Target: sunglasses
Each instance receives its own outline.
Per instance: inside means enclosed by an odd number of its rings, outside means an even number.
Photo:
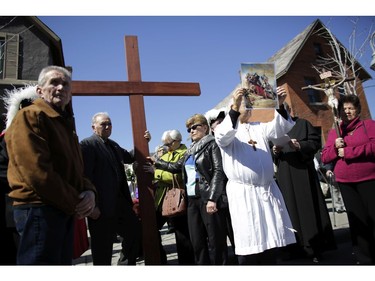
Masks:
[[[187,129],[187,132],[190,133],[192,129],[193,130],[196,130],[197,128],[198,127],[203,125],[200,124],[196,124]]]

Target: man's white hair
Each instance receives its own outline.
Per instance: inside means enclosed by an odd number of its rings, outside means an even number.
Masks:
[[[94,114],[91,120],[92,125],[96,124],[97,120],[97,117],[100,116],[104,116],[104,118],[106,118],[110,119],[109,113],[105,112],[98,112]]]
[[[15,88],[12,90],[5,89],[5,94],[2,98],[4,104],[7,111],[4,115],[6,116],[6,129],[8,129],[11,124],[13,119],[19,110],[20,108],[21,102],[25,100],[29,100],[32,101],[39,97],[36,91],[36,86],[34,85],[26,85],[25,87],[21,88]]]

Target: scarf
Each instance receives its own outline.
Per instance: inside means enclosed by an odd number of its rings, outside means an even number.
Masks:
[[[199,140],[195,142],[193,142],[187,151],[187,154],[190,155],[195,155],[204,149],[210,142],[214,140],[214,138],[211,134],[205,136]]]

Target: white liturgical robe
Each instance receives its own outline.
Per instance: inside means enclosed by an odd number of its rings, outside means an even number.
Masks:
[[[228,113],[223,122],[215,128],[215,138],[221,150],[224,171],[228,177],[227,192],[229,207],[234,235],[235,251],[237,255],[249,255],[259,253],[272,248],[285,246],[296,242],[294,231],[281,193],[274,179],[274,171],[269,142],[283,139],[288,131],[293,127],[294,123],[286,120],[275,111],[275,118],[269,123],[237,123],[233,129],[232,121]],[[256,141],[255,148],[248,143],[250,139]]]

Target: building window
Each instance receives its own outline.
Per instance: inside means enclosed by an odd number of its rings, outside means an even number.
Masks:
[[[0,32],[0,79],[18,79],[18,69],[19,47],[19,34],[13,34]]]
[[[318,58],[323,56],[323,52],[322,49],[321,44],[317,43],[313,43],[314,51],[317,59]]]
[[[322,103],[321,92],[315,89],[308,89],[306,90],[308,97],[309,103],[311,104]],[[304,79],[306,87],[307,86],[312,85],[316,85],[316,80],[313,78],[307,78],[305,77]]]
[[[342,84],[337,87],[337,88],[340,95],[345,95],[346,93],[344,84]]]

